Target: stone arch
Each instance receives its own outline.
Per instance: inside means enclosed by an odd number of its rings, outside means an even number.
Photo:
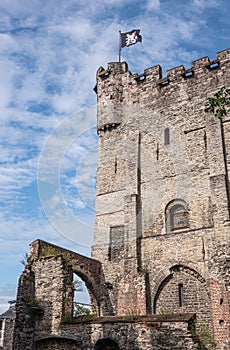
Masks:
[[[98,340],[95,345],[93,350],[120,350],[120,348],[117,343],[113,340],[109,338],[105,338]]]
[[[91,307],[96,314],[99,314],[100,302],[100,289],[98,284],[97,283],[96,284],[92,275],[86,270],[79,265],[73,265],[73,266],[72,270],[74,274],[78,275],[84,282],[88,291],[90,298]]]
[[[211,311],[208,305],[210,304],[208,288],[205,280],[201,275],[201,274],[194,269],[185,265],[180,264],[172,266],[169,270],[169,274],[162,280],[155,292],[153,306],[154,313],[196,313],[198,321],[198,328],[204,327],[209,323],[211,329]]]
[[[34,349],[37,350],[48,350],[52,348],[56,349],[57,350],[62,350],[63,348],[66,350],[77,350],[81,349],[81,344],[76,340],[68,338],[55,336],[51,336],[49,337],[45,337],[35,341],[35,345]]]
[[[73,281],[73,273],[77,274],[84,282],[89,293],[93,307],[94,311],[99,315],[100,303],[100,296],[101,290],[100,286],[101,274],[101,263],[96,260],[79,254],[74,252],[49,243],[41,240],[37,240],[32,242],[30,246],[30,260],[36,263],[37,259],[42,259],[49,257],[61,257],[67,272],[69,282]]]

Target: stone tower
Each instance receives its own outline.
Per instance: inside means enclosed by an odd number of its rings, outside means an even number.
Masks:
[[[95,226],[95,237],[92,257],[101,261],[105,280],[109,282],[108,286],[111,308],[108,313],[115,315],[195,312],[197,316],[197,328],[201,332],[214,330],[216,340],[223,342],[229,337],[229,240],[230,226],[229,215],[230,119],[221,120],[204,112],[207,99],[224,86],[229,86],[230,79],[229,70],[230,49],[218,53],[216,60],[211,61],[206,57],[194,61],[190,69],[186,70],[181,66],[168,70],[166,78],[162,78],[161,67],[155,66],[145,70],[143,74],[131,74],[126,63],[109,63],[107,69],[99,68],[97,73],[98,121],[97,125],[99,138]]]

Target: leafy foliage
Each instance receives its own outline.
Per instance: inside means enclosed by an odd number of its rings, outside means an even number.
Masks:
[[[210,113],[208,114],[213,114],[220,119],[222,119],[227,116],[227,115],[230,111],[230,88],[222,87],[218,92],[214,94],[214,97],[209,97],[206,104],[205,108],[205,112]]]
[[[20,264],[21,262],[25,267],[27,264],[29,255],[26,251],[23,255],[22,259],[20,260]]]
[[[74,306],[74,315],[75,317],[82,316],[87,316],[91,315],[91,313],[90,309],[83,306],[79,304],[75,303]]]

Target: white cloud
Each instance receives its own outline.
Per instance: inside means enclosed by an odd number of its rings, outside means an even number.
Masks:
[[[147,11],[158,10],[160,9],[160,0],[147,0],[146,3],[146,7]]]
[[[193,0],[193,2],[196,7],[197,8],[202,10],[203,9],[211,8],[214,7],[218,7],[220,5],[221,1],[219,0],[208,0],[210,1],[204,0]]]

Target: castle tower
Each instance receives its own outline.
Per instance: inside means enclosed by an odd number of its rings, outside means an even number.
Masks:
[[[145,70],[143,74],[131,74],[126,63],[109,63],[107,69],[99,68],[97,75],[98,117],[98,159],[95,228],[95,236],[92,257],[102,262],[104,285],[108,287],[108,293],[111,304],[110,310],[102,310],[103,314],[124,315],[135,313],[180,313],[193,312],[197,314],[199,331],[203,332],[207,324],[210,331],[214,330],[215,341],[224,343],[229,336],[229,278],[229,206],[230,120],[221,121],[215,117],[206,114],[204,110],[207,99],[224,86],[229,86],[229,67],[230,49],[218,53],[216,60],[212,61],[207,57],[194,61],[190,69],[186,70],[181,66],[168,70],[166,78],[162,78],[160,65]]]

